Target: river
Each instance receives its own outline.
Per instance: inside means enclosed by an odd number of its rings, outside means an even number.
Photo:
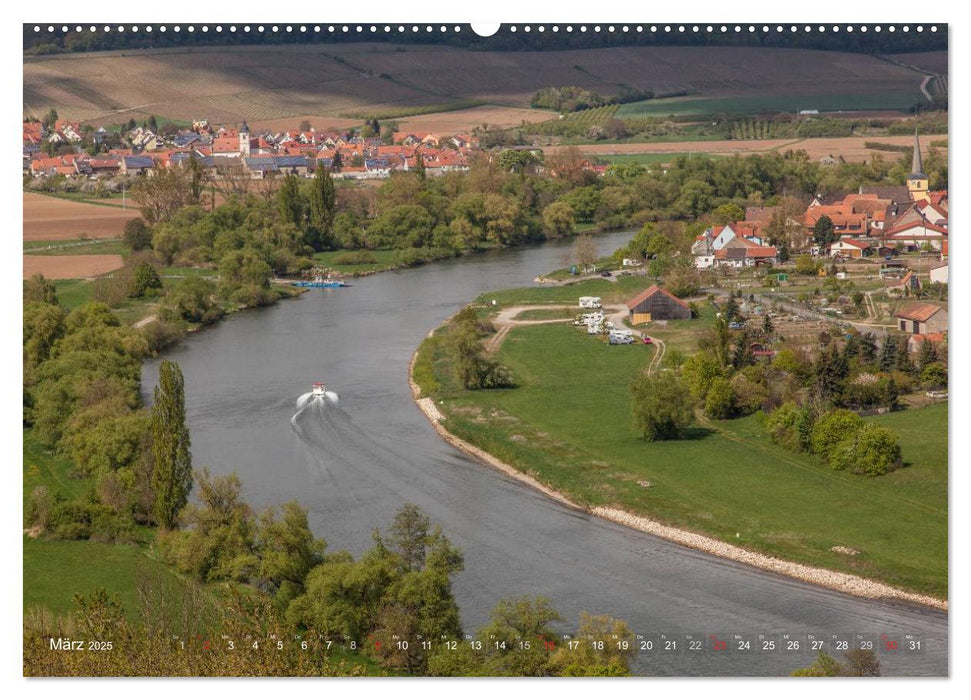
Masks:
[[[485,624],[493,604],[505,597],[546,596],[573,629],[581,610],[624,618],[638,634],[754,635],[911,634],[922,641],[920,655],[902,651],[880,655],[884,675],[947,675],[948,666],[947,614],[902,604],[858,599],[711,556],[571,510],[472,460],[442,441],[413,402],[406,375],[410,357],[425,335],[463,305],[489,289],[529,285],[537,275],[562,266],[573,242],[558,241],[532,247],[500,251],[357,279],[349,289],[316,290],[268,308],[235,314],[164,353],[183,369],[194,465],[219,473],[238,472],[247,501],[257,508],[296,499],[308,509],[313,532],[327,540],[330,550],[347,549],[357,554],[370,547],[372,528],[385,525],[404,502],[417,503],[465,554],[465,567],[453,584],[466,632]],[[813,661],[804,641],[800,652],[641,653],[634,663],[635,673],[649,675],[784,675]],[[301,414],[291,425],[296,401],[314,381],[324,381],[340,395],[340,409]],[[598,235],[598,248],[603,254],[627,242],[630,233]],[[158,359],[145,364],[142,390],[148,395],[157,378]]]

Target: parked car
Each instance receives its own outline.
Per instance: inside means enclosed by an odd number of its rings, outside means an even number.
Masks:
[[[600,273],[601,278],[602,277],[606,277],[605,278],[613,276],[612,275],[612,274],[609,270],[605,270]]]
[[[647,336],[643,336],[641,341],[645,344],[653,344],[653,340],[651,337]]]
[[[729,327],[730,330],[738,330],[743,329],[745,325],[744,322],[739,322],[735,321],[730,323],[728,327]]]

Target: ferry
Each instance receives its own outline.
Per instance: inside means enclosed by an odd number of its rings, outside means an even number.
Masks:
[[[312,280],[307,280],[297,281],[293,283],[293,286],[315,288],[337,288],[350,286],[342,280],[330,278],[316,278]]]
[[[321,382],[315,382],[312,386],[312,396],[325,396],[326,392],[326,385]]]

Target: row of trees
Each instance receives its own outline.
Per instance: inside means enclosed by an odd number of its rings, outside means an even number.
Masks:
[[[397,249],[402,264],[455,255],[486,246],[506,246],[573,233],[576,222],[588,222],[607,229],[664,221],[680,222],[681,230],[672,236],[669,250],[644,250],[655,257],[686,251],[694,237],[708,225],[742,218],[746,204],[782,204],[785,210],[767,229],[772,243],[786,247],[798,244],[789,222],[805,205],[796,194],[854,189],[860,185],[893,182],[902,166],[875,159],[867,164],[845,164],[825,169],[800,152],[717,159],[680,157],[667,168],[628,163],[612,166],[603,179],[588,169],[579,149],[567,149],[543,159],[530,152],[518,150],[482,153],[472,159],[469,172],[427,178],[422,168],[394,175],[376,189],[334,183],[327,169],[318,169],[311,180],[290,175],[257,182],[227,166],[214,180],[192,159],[184,166],[160,169],[158,176],[140,179],[131,192],[152,232],[152,247],[166,263],[220,265],[229,252],[244,251],[248,260],[258,258],[277,274],[297,274],[312,266],[311,256],[320,250]],[[226,202],[213,207],[217,197]]]
[[[757,361],[752,350],[753,341],[773,340],[775,331],[767,315],[761,328],[750,332],[734,295],[722,307],[713,329],[699,337],[697,352],[686,358],[677,351],[669,352],[664,361],[670,371],[651,376],[645,372],[631,380],[630,391],[635,430],[646,440],[683,439],[694,421],[696,407],[709,417],[724,420],[765,410],[765,428],[773,441],[790,449],[818,455],[833,468],[875,477],[902,466],[899,437],[892,431],[864,420],[855,411],[880,407],[894,410],[900,394],[919,385],[929,389],[947,386],[947,371],[940,349],[926,340],[913,360],[905,344],[891,334],[879,346],[874,335],[850,332],[840,341],[824,331],[818,339],[819,347],[813,354],[782,348],[771,361]]]
[[[94,490],[74,502],[39,486],[31,496],[25,516],[29,527],[49,536],[68,539],[131,540],[135,523],[174,526],[174,515],[185,504],[191,485],[191,466],[185,422],[183,378],[176,364],[162,362],[152,410],[142,408],[139,390],[142,359],[150,352],[149,343],[139,331],[121,324],[104,303],[93,302],[67,313],[58,303],[53,285],[39,275],[24,282],[24,425],[41,445],[69,457],[80,474],[93,479]]]

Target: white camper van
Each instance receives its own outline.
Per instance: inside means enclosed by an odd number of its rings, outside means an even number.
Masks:
[[[585,308],[598,309],[602,307],[601,298],[599,297],[588,296],[584,296],[579,298],[579,308]]]
[[[608,340],[609,344],[613,345],[616,344],[630,344],[634,342],[633,334],[632,331],[624,329],[618,329],[609,331]]]

